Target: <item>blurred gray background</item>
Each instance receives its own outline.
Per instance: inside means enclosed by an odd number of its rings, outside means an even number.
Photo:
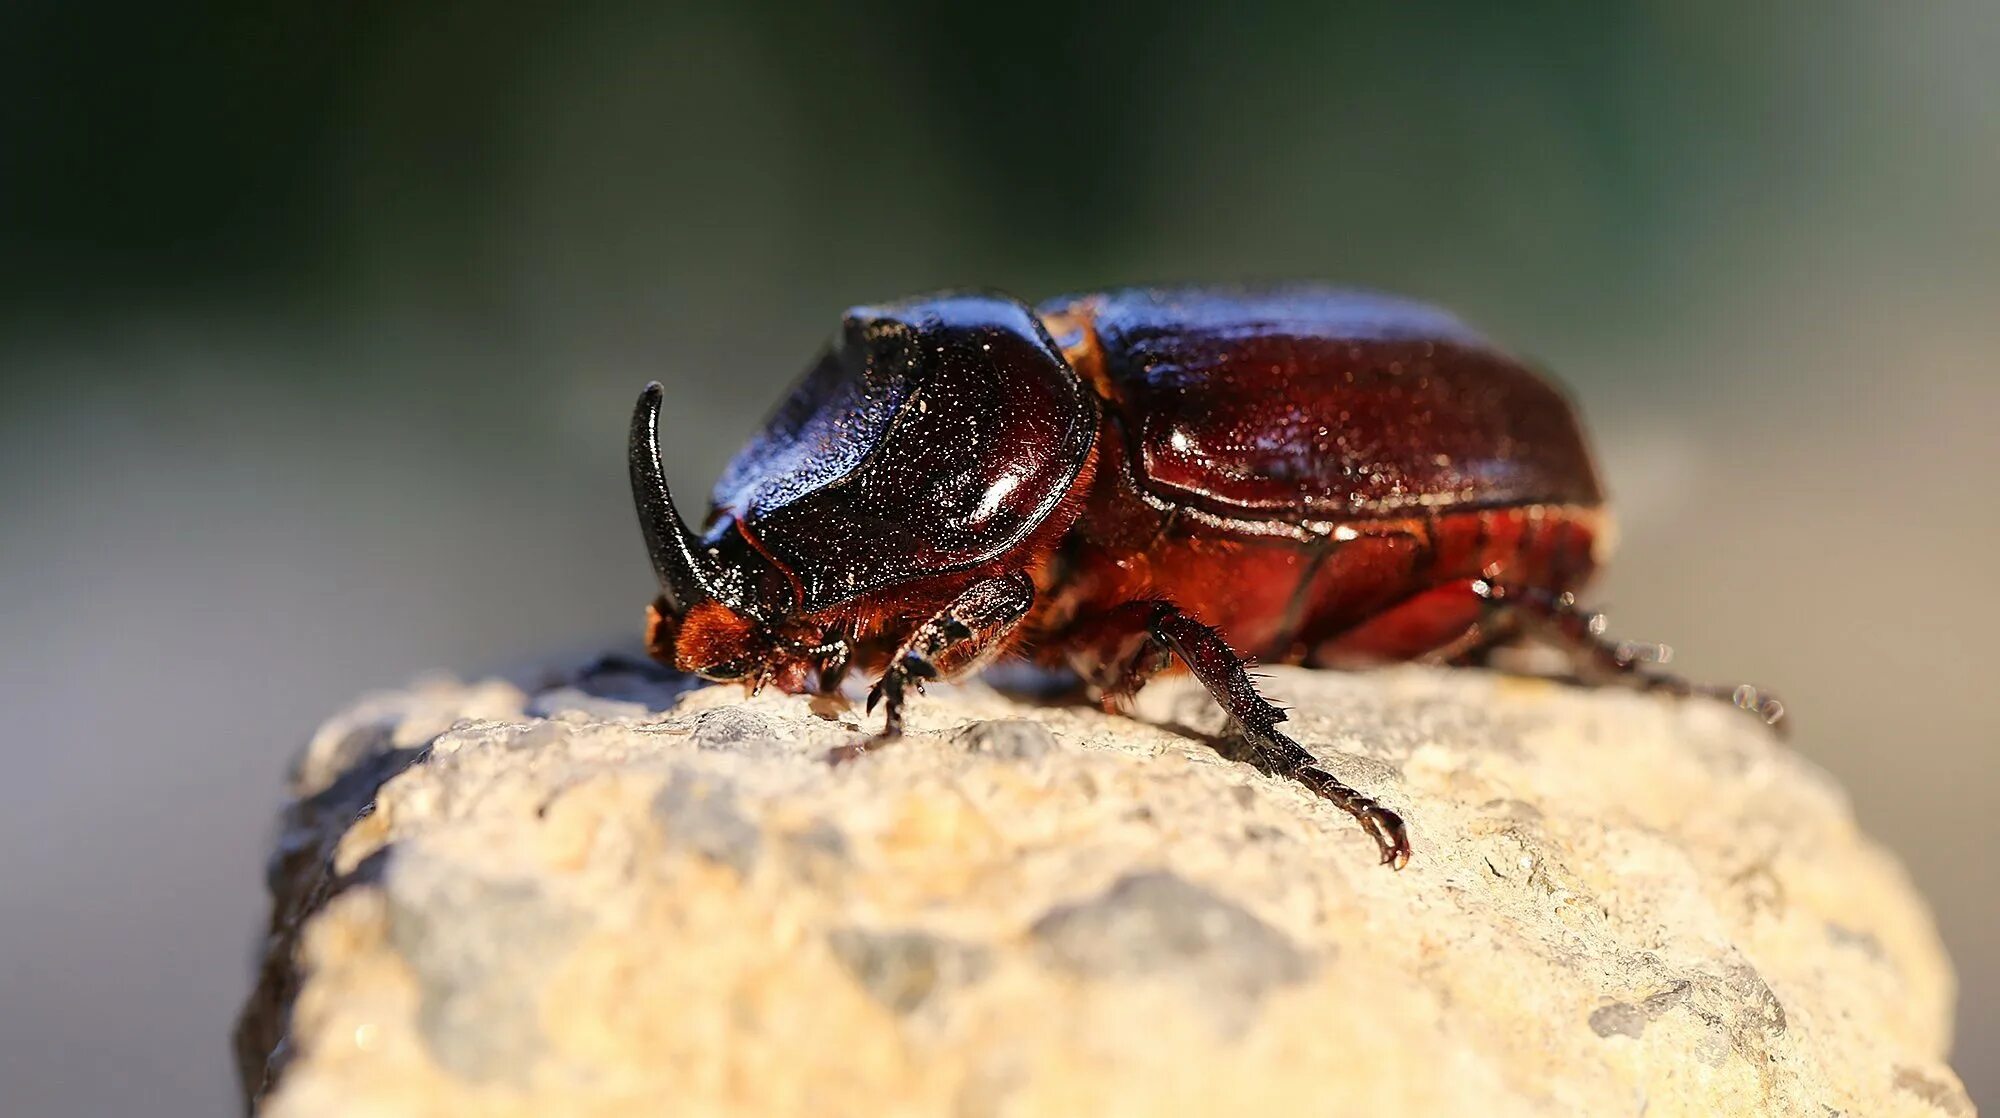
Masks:
[[[1964,979],[1957,1064],[1987,1107],[2000,1106],[2000,904],[1993,645],[2000,393],[2000,9],[1990,2],[1638,2],[1171,8],[1113,17],[1042,0],[978,8],[876,0],[726,13],[608,0],[553,5],[150,3],[11,3],[0,11],[0,1085],[7,1114],[218,1114],[235,1107],[226,1039],[265,910],[260,875],[287,760],[313,726],[357,693],[439,667],[467,673],[632,640],[649,586],[619,461],[628,405],[648,377],[670,385],[671,475],[699,492],[852,303],[961,283],[1024,294],[1155,279],[1317,276],[1433,297],[1558,370],[1581,398],[1621,507],[1623,551],[1599,593],[1621,635],[1672,640],[1693,675],[1767,682],[1793,703],[1797,744],[1846,780],[1864,824],[1902,854],[1935,905]]]

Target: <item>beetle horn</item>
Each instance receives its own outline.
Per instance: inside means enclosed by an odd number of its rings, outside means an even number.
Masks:
[[[628,453],[630,478],[641,529],[666,602],[678,614],[697,604],[712,597],[712,564],[700,542],[679,515],[665,479],[660,455],[659,420],[663,396],[662,386],[654,381],[643,390],[633,414]]]

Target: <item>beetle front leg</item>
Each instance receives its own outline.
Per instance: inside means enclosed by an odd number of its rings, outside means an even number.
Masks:
[[[879,703],[885,706],[885,728],[870,744],[894,738],[902,732],[902,709],[907,691],[931,680],[955,677],[975,669],[1001,651],[1007,639],[1035,603],[1033,579],[1022,571],[978,582],[916,629],[898,648],[868,697],[867,708],[871,713]]]

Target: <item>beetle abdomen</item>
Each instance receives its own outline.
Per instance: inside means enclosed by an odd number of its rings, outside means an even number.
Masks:
[[[1317,287],[1267,289],[1131,289],[1060,300],[1042,307],[1072,362],[1112,404],[1140,488],[1155,499],[1220,517],[1280,525],[1321,524],[1452,509],[1522,505],[1593,506],[1602,501],[1596,473],[1569,403],[1554,386],[1441,310],[1389,296]]]
[[[1559,592],[1579,589],[1595,571],[1602,533],[1602,513],[1596,509],[1544,506],[1468,510],[1447,515],[1370,520],[1328,538],[1309,540],[1239,533],[1197,521],[1160,519],[1157,536],[1143,549],[1096,537],[1091,525],[1113,519],[1112,510],[1093,505],[1078,532],[1062,614],[1087,618],[1126,600],[1162,599],[1184,605],[1221,630],[1231,646],[1265,661],[1338,666],[1410,659],[1445,649],[1470,634],[1481,620],[1482,604],[1469,590],[1471,580],[1482,577]]]

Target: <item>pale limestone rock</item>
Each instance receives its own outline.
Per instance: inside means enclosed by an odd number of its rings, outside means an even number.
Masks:
[[[710,687],[684,695],[628,676],[538,689],[440,683],[367,701],[321,730],[302,763],[272,884],[278,901],[270,956],[238,1037],[246,1076],[279,1118],[343,1115],[1215,1115],[1970,1115],[1973,1109],[1946,1063],[1952,979],[1927,913],[1895,861],[1857,832],[1840,790],[1747,717],[1729,708],[1466,673],[1405,670],[1357,676],[1274,669],[1268,686],[1294,713],[1289,728],[1337,774],[1405,814],[1416,855],[1402,874],[1383,869],[1359,828],[1300,788],[1218,755],[1225,720],[1187,681],[1162,681],[1142,695],[1137,718],[1014,702],[984,688],[939,689],[913,703],[907,741],[836,768],[823,757],[858,734],[857,713],[820,718],[803,699]]]

